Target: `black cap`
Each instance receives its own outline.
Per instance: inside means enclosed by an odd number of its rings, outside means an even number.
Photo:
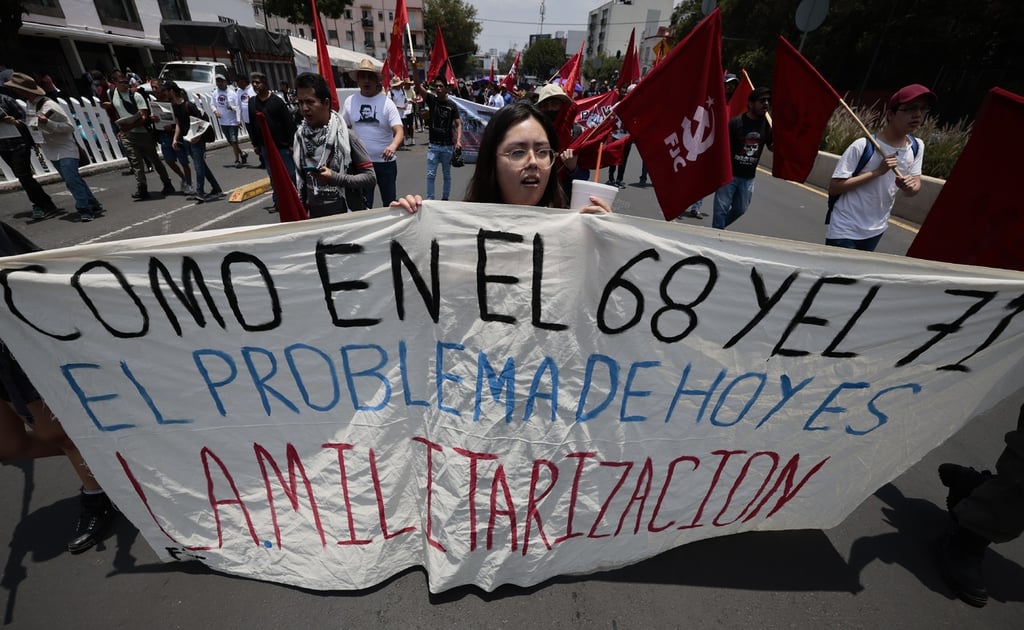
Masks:
[[[756,87],[752,92],[748,100],[751,101],[755,101],[765,96],[771,97],[772,93],[772,89],[768,87]]]

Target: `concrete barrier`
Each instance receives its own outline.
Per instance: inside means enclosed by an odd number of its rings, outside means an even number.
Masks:
[[[895,201],[892,214],[897,217],[919,225],[923,223],[928,213],[944,184],[945,180],[922,175],[922,182],[921,191],[913,197],[908,197],[898,192]],[[805,183],[820,188],[826,193],[832,174],[840,156],[826,152],[820,151]],[[765,150],[761,160],[761,165],[770,171],[772,167],[772,155],[770,151]],[[823,199],[822,206],[822,212],[826,212],[826,204]]]

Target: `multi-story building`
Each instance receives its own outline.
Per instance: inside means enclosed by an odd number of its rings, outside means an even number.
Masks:
[[[160,39],[160,23],[165,20],[235,23],[245,26],[257,26],[249,0],[218,0],[215,4],[184,0],[24,0],[25,14],[9,58],[4,60],[8,67],[34,75],[49,74],[60,89],[74,96],[88,89],[88,82],[82,77],[88,71],[99,70],[105,73],[116,68],[131,68],[141,73],[151,71],[157,64],[169,58]]]
[[[587,43],[585,49],[585,58],[602,54],[607,56],[618,57],[625,55],[631,31],[635,28],[637,45],[641,50],[641,59],[644,58],[642,42],[647,38],[656,37],[659,27],[667,27],[670,23],[674,0],[611,0],[590,11],[588,21]],[[646,64],[643,70],[649,69],[650,65]],[[648,50],[647,57],[652,58]]]
[[[381,60],[386,58],[394,22],[395,0],[353,0],[352,6],[344,10],[342,16],[336,19],[321,15],[321,22],[324,29],[328,45],[335,46],[366,54]],[[266,13],[263,9],[263,0],[252,0],[256,20],[265,26],[268,31],[282,33],[309,40],[313,40],[313,28],[307,24],[292,24],[282,17]],[[407,0],[406,4],[413,50],[417,58],[424,59],[423,0]]]

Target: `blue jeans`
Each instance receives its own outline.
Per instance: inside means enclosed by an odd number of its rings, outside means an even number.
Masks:
[[[290,148],[280,148],[274,147],[278,152],[288,173],[293,186],[295,185],[296,173],[296,168]],[[268,147],[265,145],[261,147],[262,158],[268,175],[270,174],[270,161],[268,155]],[[274,188],[272,194],[272,199],[275,204],[277,203],[277,192]]]
[[[874,251],[883,236],[884,232],[872,237],[865,239],[850,239],[846,238],[838,239],[826,239],[826,245],[863,251]]]
[[[373,166],[375,173],[378,186],[381,192],[381,207],[386,207],[397,198],[397,160],[393,160],[389,162],[374,162]],[[375,194],[373,188],[368,188],[364,193],[367,209],[374,208],[374,200]]]
[[[450,198],[451,186],[451,161],[454,151],[454,145],[438,145],[432,143],[428,145],[427,158],[427,169],[426,173],[427,183],[426,198],[430,200],[434,199],[435,182],[438,163],[441,164],[443,171],[443,190],[442,199],[446,200]]]
[[[717,229],[724,229],[737,220],[745,213],[750,204],[754,187],[754,178],[734,178],[716,191],[714,199],[713,222],[712,226]]]
[[[204,195],[204,179],[210,183],[211,188],[210,192],[215,194],[223,191],[213,175],[212,171],[208,166],[205,160],[206,146],[205,142],[201,141],[197,143],[188,143],[195,170],[195,190],[198,195]]]
[[[56,169],[60,174],[68,190],[75,200],[76,210],[80,212],[91,212],[102,207],[100,203],[95,197],[79,173],[79,159],[75,156],[52,161]]]

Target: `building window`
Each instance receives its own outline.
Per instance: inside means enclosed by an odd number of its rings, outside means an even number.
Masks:
[[[389,11],[388,14],[388,20],[390,21],[394,21],[394,13],[393,11]]]
[[[63,18],[64,16],[59,0],[27,0],[24,4],[24,9],[30,13],[54,17]]]
[[[375,46],[372,33],[364,33],[364,47],[371,50],[375,48]]]
[[[329,29],[327,32],[327,36],[328,40],[333,40],[337,41],[338,39],[338,35],[337,30],[333,30]]]
[[[94,4],[102,25],[141,30],[142,26],[134,0],[94,0]]]
[[[164,20],[168,20],[191,21],[191,17],[189,11],[186,0],[158,0],[158,3],[161,15]],[[257,13],[260,7],[256,7]]]
[[[417,34],[411,34],[411,40],[413,49],[414,48],[418,47],[418,38]]]
[[[378,17],[379,21],[383,21],[384,20],[384,16],[383,11],[378,11]]]
[[[380,42],[384,43],[388,40],[386,40],[386,35],[384,32],[380,32],[379,34],[379,38]]]
[[[345,9],[344,14],[344,18],[348,20],[352,20],[352,13],[351,9]]]
[[[350,42],[354,40],[354,32],[350,30],[345,32],[346,38],[346,40]]]

